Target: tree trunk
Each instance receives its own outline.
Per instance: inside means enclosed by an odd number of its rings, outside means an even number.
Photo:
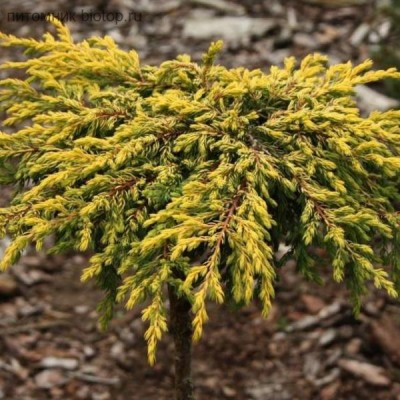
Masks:
[[[173,337],[175,348],[175,358],[174,362],[175,366],[175,400],[194,400],[193,388],[191,374],[191,360],[192,338],[192,331],[191,304],[186,298],[178,298],[173,287],[168,286],[170,306],[170,331]]]

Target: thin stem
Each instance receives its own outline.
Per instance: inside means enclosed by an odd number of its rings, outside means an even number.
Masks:
[[[192,331],[191,304],[187,299],[178,297],[173,286],[168,286],[170,306],[170,331],[173,337],[175,348],[175,400],[194,400],[193,386],[192,382],[191,373]]]

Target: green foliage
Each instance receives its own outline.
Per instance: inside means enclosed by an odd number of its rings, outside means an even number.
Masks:
[[[146,334],[150,362],[154,363],[156,343],[167,329],[167,310],[165,304],[165,285],[169,285],[192,303],[194,339],[199,339],[207,317],[206,300],[246,305],[256,296],[261,300],[263,316],[269,313],[277,268],[285,261],[277,261],[273,255],[282,241],[292,248],[287,256],[296,258],[299,272],[311,279],[320,279],[309,245],[324,247],[331,258],[333,278],[349,286],[356,311],[369,280],[395,298],[399,290],[400,217],[391,204],[399,200],[400,144],[400,111],[375,112],[366,118],[361,117],[353,98],[354,86],[390,77],[399,80],[400,74],[394,70],[372,71],[370,60],[353,67],[350,63],[328,66],[326,57],[318,54],[307,56],[297,69],[294,58],[288,58],[283,69],[272,67],[269,73],[242,68],[230,69],[214,64],[214,58],[221,46],[220,42],[212,44],[201,65],[193,62],[187,54],[157,66],[142,66],[135,51],[125,52],[119,49],[110,37],[93,38],[74,44],[67,28],[54,19],[59,38],[48,33],[39,41],[1,34],[1,47],[22,46],[28,56],[26,60],[4,63],[2,69],[24,71],[24,77],[1,80],[0,109],[6,113],[5,126],[14,127],[14,134],[0,133],[0,184],[15,184],[17,189],[10,206],[0,209],[0,233],[13,239],[1,262],[2,270],[16,262],[27,245],[32,242],[40,250],[46,236],[53,235],[55,242],[52,252],[70,249],[94,251],[89,265],[83,272],[82,281],[94,277],[107,294],[99,307],[104,325],[110,319],[115,302],[125,302],[128,309],[146,301],[142,318],[150,323]]]

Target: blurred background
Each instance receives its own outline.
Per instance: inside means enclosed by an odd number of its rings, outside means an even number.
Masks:
[[[373,289],[365,301],[360,318],[356,320],[352,315],[346,289],[329,281],[329,266],[324,267],[328,283],[323,288],[305,281],[295,273],[295,262],[289,262],[280,272],[275,304],[268,320],[262,320],[257,302],[239,311],[210,304],[210,319],[201,342],[194,347],[194,376],[198,400],[225,399],[250,400],[353,400],[359,399],[400,400],[400,313],[398,303]],[[68,25],[77,42],[93,35],[109,35],[124,49],[137,49],[143,64],[158,64],[185,52],[198,61],[212,40],[223,38],[225,45],[217,61],[229,67],[259,68],[267,72],[271,65],[281,65],[286,56],[302,57],[313,52],[326,53],[332,63],[351,60],[355,64],[367,58],[375,59],[375,68],[400,67],[400,0],[305,0],[289,1],[267,0],[137,0],[62,1],[58,0],[0,0],[0,32],[39,38],[51,26],[40,18],[40,14],[53,13]],[[173,380],[171,340],[167,336],[159,346],[158,361],[154,368],[148,367],[139,310],[119,310],[107,333],[99,333],[95,308],[101,294],[93,285],[80,283],[80,274],[89,254],[68,254],[52,257],[28,251],[21,261],[6,274],[0,274],[0,399],[13,400],[78,399],[87,400],[170,400]],[[357,97],[363,114],[375,109],[399,108],[400,85],[390,80],[373,86],[357,88]],[[0,206],[6,206],[13,188],[1,187]],[[20,57],[6,49],[0,49],[0,62]],[[9,241],[5,239],[0,242],[0,258]]]

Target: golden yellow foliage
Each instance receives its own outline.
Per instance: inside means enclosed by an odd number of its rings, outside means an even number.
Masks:
[[[53,235],[55,242],[51,252],[73,249],[93,252],[89,266],[83,271],[82,281],[94,278],[107,295],[99,306],[104,326],[112,316],[114,302],[125,302],[128,309],[148,300],[142,316],[149,325],[146,335],[150,363],[154,363],[157,343],[167,329],[166,285],[192,303],[194,340],[200,339],[207,317],[206,301],[247,304],[258,296],[263,315],[267,316],[271,306],[278,267],[290,256],[297,261],[298,270],[307,278],[319,280],[309,245],[324,247],[332,260],[333,279],[347,282],[356,310],[369,280],[395,297],[400,289],[400,217],[392,205],[399,200],[400,154],[400,111],[375,112],[366,117],[361,116],[353,96],[356,85],[387,78],[400,79],[400,73],[394,70],[374,71],[370,59],[357,66],[347,63],[329,66],[327,57],[319,54],[309,55],[298,65],[294,58],[287,58],[283,68],[273,67],[267,72],[242,68],[227,69],[214,61],[223,44],[219,41],[212,44],[200,63],[192,62],[187,54],[156,66],[142,65],[136,51],[121,51],[111,37],[91,38],[74,44],[70,31],[57,20],[51,19],[58,35],[46,33],[41,41],[0,34],[0,47],[22,47],[27,59],[7,62],[0,66],[10,77],[0,81],[0,110],[6,114],[3,126],[13,128],[13,134],[0,133],[0,184],[14,184],[17,190],[11,204],[0,209],[0,236],[9,235],[13,239],[0,264],[3,271],[15,262],[30,242],[40,249],[46,236]],[[282,260],[276,260],[275,252],[282,241],[292,249]],[[13,78],[14,69],[25,71],[25,78]],[[373,240],[377,237],[381,239],[376,247]]]

